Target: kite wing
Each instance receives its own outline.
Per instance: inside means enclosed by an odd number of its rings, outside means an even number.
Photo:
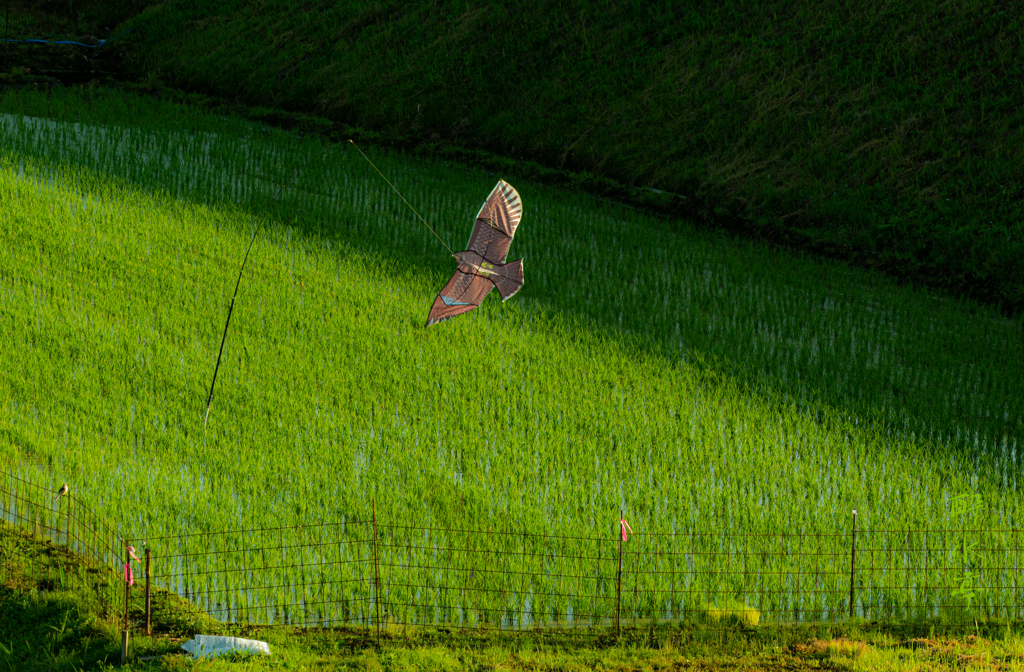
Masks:
[[[481,254],[487,261],[503,264],[522,215],[522,201],[517,191],[503,179],[499,181],[477,214],[475,225],[468,244],[467,249]]]
[[[456,270],[452,277],[435,299],[429,314],[426,327],[469,311],[479,306],[486,296],[495,285],[492,281],[483,276]]]

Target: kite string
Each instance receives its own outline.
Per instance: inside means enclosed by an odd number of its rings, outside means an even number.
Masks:
[[[410,208],[430,231],[441,243],[449,252],[450,254],[454,254],[452,250],[436,232],[386,177],[354,142],[351,138],[349,141],[363,157],[395,192]]]

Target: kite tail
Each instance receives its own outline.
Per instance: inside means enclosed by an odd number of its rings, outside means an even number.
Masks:
[[[524,283],[523,262],[523,258],[509,263],[501,267],[502,274],[496,278],[492,278],[492,280],[502,296],[502,301],[509,299],[521,289]]]

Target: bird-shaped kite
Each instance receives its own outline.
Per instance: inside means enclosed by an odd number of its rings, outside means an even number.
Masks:
[[[503,180],[499,180],[476,216],[475,224],[466,250],[453,255],[458,261],[457,270],[435,299],[427,319],[427,326],[449,319],[478,307],[493,287],[497,287],[504,301],[516,294],[524,284],[523,259],[506,264],[505,259],[522,215],[522,202],[516,190]]]

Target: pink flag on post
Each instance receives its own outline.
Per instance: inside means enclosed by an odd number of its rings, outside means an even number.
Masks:
[[[134,586],[134,578],[131,566],[131,559],[135,559],[136,561],[140,561],[133,546],[129,545],[126,548],[129,557],[124,565],[125,573],[125,581],[130,586]]]
[[[620,518],[621,540],[626,541],[628,540],[627,533],[627,529],[631,534],[633,531],[626,520],[622,517]]]

